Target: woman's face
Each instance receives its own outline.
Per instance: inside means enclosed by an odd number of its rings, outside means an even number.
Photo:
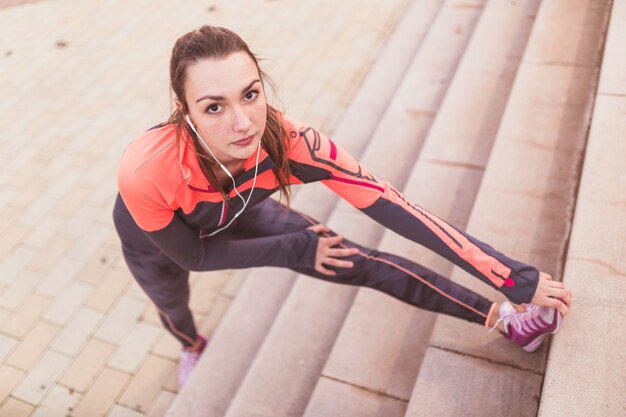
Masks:
[[[258,71],[254,62],[245,52],[235,52],[223,58],[217,59],[203,59],[188,67],[184,87],[191,120],[204,141],[222,164],[227,165],[247,159],[255,153],[265,130],[266,122],[266,100]]]

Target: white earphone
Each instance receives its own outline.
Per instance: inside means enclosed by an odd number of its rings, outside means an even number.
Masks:
[[[235,220],[245,209],[252,195],[256,182],[261,145],[261,140],[258,145],[256,157],[254,178],[250,193],[247,199],[243,198],[237,189],[235,181],[229,170],[218,160],[196,129],[191,120],[188,114],[186,114],[185,119],[190,127],[200,140],[206,150],[208,151],[218,164],[231,180],[233,185],[233,189],[237,195],[243,202],[243,206],[239,212],[237,212],[229,223],[207,235],[212,236],[229,227]]]

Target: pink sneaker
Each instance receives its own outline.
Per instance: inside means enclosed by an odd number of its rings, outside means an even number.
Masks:
[[[197,336],[202,340],[202,345],[200,349],[196,352],[192,352],[181,349],[181,358],[179,363],[178,372],[178,383],[179,389],[182,389],[195,366],[207,343],[207,339],[200,335]]]
[[[523,304],[526,308],[526,312],[517,312],[509,301],[502,303],[499,309],[500,317],[490,332],[495,329],[499,322],[503,321],[506,333],[501,332],[505,338],[509,339],[522,347],[525,352],[532,352],[538,349],[542,342],[548,334],[554,334],[558,332],[562,320],[562,316],[556,309],[532,304]]]

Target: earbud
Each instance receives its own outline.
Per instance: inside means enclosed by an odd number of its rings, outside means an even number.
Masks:
[[[185,118],[187,122],[194,131],[195,133],[195,128],[188,114],[185,114]]]

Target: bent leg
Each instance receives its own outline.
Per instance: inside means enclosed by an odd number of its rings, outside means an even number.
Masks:
[[[179,266],[159,251],[147,238],[134,222],[118,194],[113,214],[115,226],[122,242],[122,251],[126,262],[134,278],[154,304],[158,311],[160,319],[167,330],[185,346],[191,346],[197,337],[197,333],[192,314],[188,306],[189,296],[189,272]]]
[[[318,221],[312,218],[270,198],[267,198],[253,207],[246,210],[237,220],[234,229],[234,235],[238,238],[250,238],[268,236],[273,236],[283,234],[296,232],[319,223]]]

